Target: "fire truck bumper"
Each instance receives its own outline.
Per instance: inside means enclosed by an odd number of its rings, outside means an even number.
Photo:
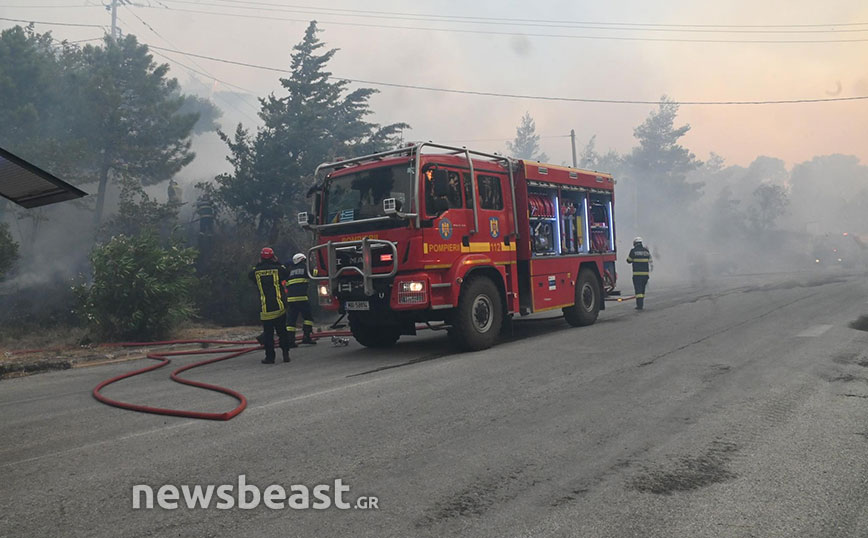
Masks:
[[[391,312],[413,310],[424,310],[429,308],[431,303],[430,283],[427,275],[423,274],[398,275],[394,279],[374,281],[374,294],[369,296],[364,293],[363,284],[360,279],[342,279],[337,283],[337,288],[334,292],[341,313],[356,311],[361,312],[367,312],[377,316],[387,315]]]

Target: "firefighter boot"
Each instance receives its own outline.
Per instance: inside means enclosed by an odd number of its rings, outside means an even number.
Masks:
[[[644,297],[640,297],[636,299],[636,309],[641,311],[644,307]]]
[[[302,344],[309,344],[314,345],[318,342],[312,339],[312,331],[313,327],[309,325],[304,325],[303,331],[303,335]]]
[[[298,345],[296,341],[296,331],[295,327],[287,326],[288,338],[288,348],[296,348]]]
[[[283,362],[285,363],[290,362],[289,347],[282,349],[283,357]]]

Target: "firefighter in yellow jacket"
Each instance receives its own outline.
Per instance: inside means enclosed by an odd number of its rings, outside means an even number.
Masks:
[[[296,321],[300,315],[303,319],[303,338],[301,342],[305,344],[316,344],[316,341],[312,339],[313,321],[308,295],[308,288],[309,280],[307,272],[307,259],[303,253],[296,253],[292,259],[292,265],[289,269],[289,276],[286,283],[288,310],[287,325],[286,329],[290,336],[290,347],[296,347]]]
[[[283,284],[289,276],[287,268],[278,261],[271,248],[266,247],[261,250],[261,260],[248,275],[257,285],[260,296],[260,318],[262,322],[264,331],[261,342],[265,349],[266,356],[262,363],[271,364],[275,363],[274,332],[278,334],[280,347],[283,353],[283,362],[289,362],[289,339],[286,329],[286,299]]]
[[[643,310],[644,306],[645,291],[650,276],[651,264],[652,260],[650,251],[643,245],[643,239],[637,236],[633,241],[633,246],[627,258],[627,263],[632,264],[633,270],[633,279],[636,301],[636,310]]]

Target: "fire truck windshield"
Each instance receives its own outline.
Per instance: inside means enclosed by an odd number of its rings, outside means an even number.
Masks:
[[[413,204],[413,169],[406,164],[401,165],[369,169],[339,176],[328,181],[324,189],[325,197],[323,204],[323,224],[350,223],[384,216],[383,199],[395,198],[398,211],[411,212]]]

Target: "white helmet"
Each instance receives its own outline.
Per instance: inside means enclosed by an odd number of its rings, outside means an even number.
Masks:
[[[306,260],[306,256],[302,253],[299,252],[294,255],[292,259],[293,264],[298,264]]]
[[[638,236],[633,239],[633,245],[635,246],[643,244],[643,238]]]

